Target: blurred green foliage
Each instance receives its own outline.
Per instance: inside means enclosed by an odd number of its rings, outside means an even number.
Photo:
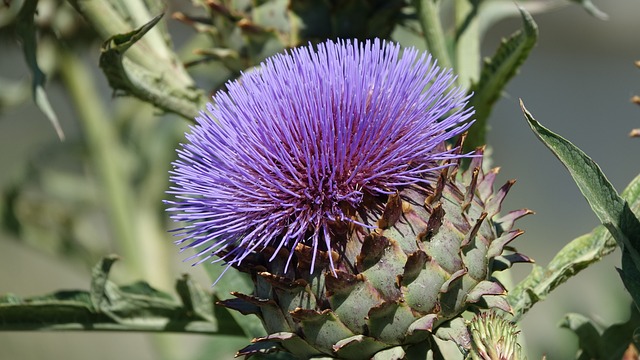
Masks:
[[[142,278],[161,289],[173,289],[176,270],[169,259],[174,250],[165,231],[173,226],[167,222],[162,203],[168,186],[168,171],[184,132],[211,95],[271,55],[311,42],[340,38],[380,38],[422,46],[459,74],[457,84],[470,89],[477,117],[466,144],[469,150],[485,144],[491,109],[509,81],[515,76],[537,42],[537,27],[531,15],[568,4],[559,0],[531,0],[515,3],[510,0],[296,0],[178,0],[167,2],[159,0],[5,0],[0,6],[0,37],[20,42],[31,77],[31,83],[0,80],[0,112],[10,109],[32,98],[53,126],[62,141],[45,145],[30,159],[22,176],[0,191],[1,228],[26,246],[87,271],[107,254],[115,251],[124,257],[123,265],[131,278]],[[97,304],[108,298],[110,306],[140,304],[128,300],[137,296],[145,297],[146,316],[200,316],[211,324],[222,323],[232,335],[252,337],[260,334],[259,322],[222,311],[211,311],[214,298],[226,298],[229,292],[248,283],[239,273],[227,274],[214,295],[200,289],[187,278],[178,281],[181,303],[144,283],[122,288],[106,280],[108,269],[97,275],[90,291],[60,294],[27,300],[13,295],[1,297],[0,320],[9,305],[27,315],[30,305],[67,306],[66,300],[95,313]],[[56,111],[45,90],[49,82],[59,83],[73,107],[82,136],[65,138]],[[483,61],[479,46],[488,30],[505,17],[522,17],[522,28],[506,38],[491,57]],[[127,330],[176,331],[176,328],[137,328],[126,321],[128,315],[109,316],[110,309],[98,307],[104,313],[88,322],[118,324],[110,329]],[[605,254],[600,247],[592,262],[577,264],[574,254],[560,261],[561,279],[554,287]],[[115,96],[135,99],[124,101],[103,96],[96,74],[98,63]],[[599,18],[606,16],[589,1],[574,1]],[[601,228],[588,236],[610,245],[611,239]],[[73,322],[59,316],[57,325],[46,329],[68,329]],[[186,25],[191,28],[189,37],[175,37],[175,29]],[[6,317],[0,324],[1,329],[19,329]],[[218,267],[207,267],[214,280],[219,274]],[[536,299],[540,299],[554,288],[545,287]],[[102,275],[105,281],[102,288],[94,283]],[[221,331],[219,325],[211,325],[211,332]],[[112,293],[96,295],[97,288]]]

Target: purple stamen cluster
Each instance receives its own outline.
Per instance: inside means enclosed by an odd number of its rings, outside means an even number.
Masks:
[[[187,141],[178,152],[171,178],[174,200],[168,202],[173,219],[185,224],[178,231],[182,248],[197,251],[188,259],[200,258],[199,263],[216,256],[230,266],[239,265],[249,254],[260,251],[269,246],[291,250],[301,243],[313,247],[313,262],[319,249],[333,249],[331,223],[358,223],[350,210],[361,210],[364,196],[377,196],[394,193],[404,186],[430,180],[434,171],[441,168],[444,160],[462,156],[453,149],[445,149],[444,142],[464,132],[469,126],[473,110],[466,107],[468,99],[463,89],[453,88],[454,77],[450,71],[438,68],[430,56],[413,49],[402,49],[397,44],[375,40],[364,43],[356,41],[329,41],[318,45],[296,48],[287,53],[269,58],[262,65],[227,85],[227,91],[218,93],[196,119],[198,123],[186,136]]]

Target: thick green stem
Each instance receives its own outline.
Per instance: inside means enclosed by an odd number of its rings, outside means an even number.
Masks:
[[[93,81],[93,77],[86,64],[81,61],[78,57],[66,51],[62,51],[60,60],[62,77],[71,97],[86,139],[92,163],[97,170],[96,174],[102,187],[102,198],[105,203],[114,237],[125,257],[125,262],[132,272],[146,277],[145,268],[141,261],[147,258],[137,242],[135,234],[135,215],[133,211],[133,197],[128,184],[128,177],[120,161],[122,149],[108,115],[109,111],[105,107]]]
[[[429,52],[437,59],[440,66],[447,68],[452,68],[452,64],[447,47],[443,29],[440,19],[438,0],[414,0],[413,2],[417,12]]]
[[[172,287],[171,276],[165,268],[158,269],[158,264],[166,263],[167,256],[165,247],[159,242],[163,235],[159,230],[161,226],[153,215],[156,208],[151,206],[146,202],[138,203],[130,185],[129,176],[122,165],[121,161],[124,150],[115,131],[115,122],[108,117],[109,112],[101,100],[89,68],[76,56],[68,52],[62,51],[61,58],[61,74],[72,99],[86,138],[92,163],[97,170],[96,174],[102,187],[102,198],[106,205],[112,231],[120,252],[124,255],[124,264],[130,268],[128,272],[136,278],[141,277],[150,283],[165,289]],[[179,347],[174,346],[172,339],[161,337],[154,337],[160,359],[171,359],[177,356],[176,352]]]
[[[480,65],[481,61],[480,46],[479,20],[477,15],[478,7],[478,0],[455,0],[455,21],[456,27],[455,63],[454,67],[459,77],[458,84],[463,87],[469,89],[472,83],[478,81],[480,73]]]

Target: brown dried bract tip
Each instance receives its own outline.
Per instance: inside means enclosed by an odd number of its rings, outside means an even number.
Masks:
[[[310,272],[311,263],[313,258],[313,248],[309,246],[300,243],[295,247],[294,251],[298,261],[297,268],[300,272]],[[325,251],[317,250],[315,257],[315,266],[314,271],[318,269],[324,269],[326,265],[330,263],[329,260],[329,254]],[[331,252],[331,256],[334,263],[338,263],[340,256],[336,251],[332,250]]]
[[[362,274],[355,275],[351,274],[341,271],[337,271],[335,277],[331,276],[326,277],[325,281],[326,293],[327,297],[342,293],[347,293],[359,282],[363,282],[365,279]]]
[[[483,212],[480,216],[476,221],[476,222],[472,228],[467,234],[461,243],[461,246],[465,246],[472,242],[471,241],[477,234],[480,228],[482,223],[485,219],[487,217],[487,213]]]
[[[312,260],[314,255],[312,247],[300,243],[295,246],[294,252],[297,258],[298,264],[297,266],[300,271],[309,271],[310,269]],[[315,255],[316,267],[324,267],[324,265],[328,263],[328,257],[325,251],[318,250]]]
[[[330,309],[326,309],[321,311],[317,311],[312,309],[304,309],[299,307],[290,312],[291,316],[296,320],[301,321],[305,321],[307,320],[312,321],[322,319],[322,318],[335,316]]]
[[[181,12],[175,12],[172,14],[172,18],[175,20],[177,20],[188,24],[192,24],[192,19],[188,16]]]
[[[469,133],[465,132],[459,136],[455,146],[456,146],[458,155],[462,154],[464,141],[465,141],[468,134]]]
[[[386,229],[394,225],[400,218],[403,212],[402,201],[398,193],[389,196],[387,203],[385,207],[382,215],[377,224],[380,229]]]
[[[266,246],[261,252],[266,255],[267,258],[271,258],[275,252],[276,248],[272,246]],[[289,250],[284,247],[283,247],[278,250],[277,258],[286,259],[288,258],[290,253]]]
[[[231,296],[232,295],[237,298],[241,299],[249,303],[259,306],[277,306],[277,303],[272,299],[266,299],[257,297],[252,295],[248,295],[237,292],[231,292]]]
[[[480,169],[481,168],[477,167],[473,169],[472,176],[470,183],[468,187],[465,195],[464,202],[462,205],[462,212],[466,212],[470,206],[473,199],[475,195],[478,178],[480,171]]]
[[[214,0],[206,0],[206,4],[212,11],[220,15],[222,15],[233,20],[234,16],[231,12],[230,9],[223,5],[220,1]]]
[[[258,25],[249,20],[245,18],[242,19],[241,19],[237,22],[237,26],[244,31],[252,33],[260,33],[264,32],[264,29]]]
[[[445,213],[441,203],[438,203],[433,209],[430,217],[427,223],[427,227],[424,236],[421,237],[423,241],[429,241],[438,231],[442,223]]]
[[[363,271],[377,263],[383,255],[386,248],[389,244],[389,239],[374,232],[367,235],[364,239],[360,254],[356,258],[356,265],[359,271]]]
[[[405,286],[414,281],[418,276],[424,267],[426,263],[430,258],[423,250],[418,250],[408,256],[404,267],[404,271],[402,275],[398,275],[397,280],[397,284],[401,286],[403,285]]]
[[[458,158],[446,160],[445,164],[451,164],[453,165],[447,168],[452,168],[449,174],[449,178],[453,180],[456,178],[462,157],[456,157]],[[466,132],[459,136],[457,141],[455,145],[456,150],[454,154],[457,155],[461,155],[463,150],[463,145],[465,140],[467,136]]]
[[[425,205],[429,208],[431,204],[439,201],[441,197],[447,180],[448,172],[448,168],[444,168],[440,173],[436,185],[436,187],[433,193],[425,198]]]
[[[273,286],[280,289],[285,290],[292,290],[296,289],[303,288],[308,284],[304,279],[299,279],[293,280],[283,276],[275,275],[265,271],[266,272],[260,272],[257,274],[263,278]]]

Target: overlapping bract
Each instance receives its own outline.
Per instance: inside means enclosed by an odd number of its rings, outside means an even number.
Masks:
[[[237,354],[249,356],[284,350],[300,360],[319,356],[354,360],[400,358],[416,347],[437,352],[436,338],[454,342],[464,353],[472,350],[471,337],[462,314],[467,311],[478,312],[489,309],[511,310],[505,297],[507,289],[494,277],[495,273],[510,268],[514,263],[531,262],[530,258],[517,252],[510,244],[524,232],[514,227],[516,220],[532,212],[526,209],[512,211],[502,216],[498,216],[503,201],[514,182],[510,181],[496,190],[494,186],[498,169],[483,172],[482,157],[475,157],[466,171],[459,171],[459,158],[452,161],[453,167],[441,169],[435,184],[414,184],[386,198],[384,209],[376,222],[378,228],[368,229],[356,225],[336,237],[348,245],[341,253],[319,251],[319,262],[327,265],[329,257],[335,257],[339,268],[333,275],[329,270],[309,272],[311,250],[306,246],[300,245],[294,249],[293,264],[289,270],[284,269],[289,253],[285,250],[277,251],[272,261],[268,261],[276,249],[271,247],[248,257],[238,269],[251,275],[255,286],[252,294],[232,293],[235,297],[218,303],[244,314],[254,314],[262,320],[268,335],[254,340]]]
[[[250,254],[270,247],[293,250],[299,243],[313,248],[312,271],[318,250],[331,250],[331,224],[356,222],[354,214],[364,209],[364,197],[395,193],[402,186],[434,179],[429,174],[439,169],[444,160],[462,156],[452,150],[444,150],[443,142],[467,130],[472,110],[465,108],[468,98],[462,89],[451,90],[454,78],[450,71],[441,70],[429,56],[414,49],[402,49],[397,45],[376,40],[371,42],[332,41],[295,49],[267,60],[258,68],[243,75],[240,80],[227,84],[227,92],[220,92],[200,115],[181,149],[172,174],[174,200],[168,202],[173,219],[186,223],[178,232],[183,249],[194,248],[200,263],[216,255],[230,266],[237,266]]]

